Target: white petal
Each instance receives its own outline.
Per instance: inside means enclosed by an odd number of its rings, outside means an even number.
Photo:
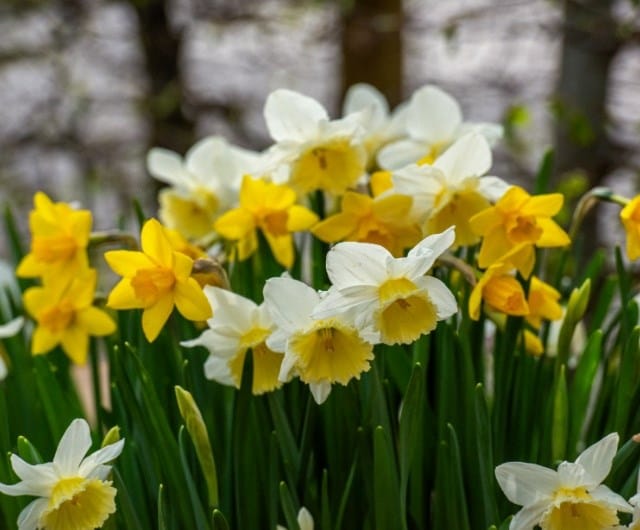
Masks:
[[[263,290],[264,298],[268,310],[276,325],[290,332],[306,327],[309,323],[311,313],[320,300],[319,294],[312,288],[302,282],[286,277],[268,279]]]
[[[279,89],[269,94],[264,107],[264,115],[270,135],[277,142],[288,140],[299,142],[307,140],[316,136],[318,124],[321,120],[328,120],[328,116],[326,111],[318,101],[291,90]]]
[[[387,101],[383,94],[373,86],[365,83],[358,83],[350,87],[347,91],[343,105],[343,114],[344,116],[366,109],[370,111],[370,117],[367,124],[373,129],[380,127],[384,124],[389,113],[389,109]]]
[[[91,479],[95,479],[103,481],[106,480],[111,472],[112,466],[108,465],[102,465],[102,464],[94,467],[92,471],[85,478]]]
[[[396,107],[392,113],[389,123],[387,131],[388,136],[393,137],[403,136],[406,132],[406,125],[409,108],[408,102],[403,102]]]
[[[533,504],[523,507],[514,517],[511,521],[509,528],[509,530],[532,530],[536,524],[540,522],[545,512],[549,507],[550,501],[545,499]]]
[[[224,138],[216,136],[210,136],[199,141],[191,147],[185,156],[185,160],[184,165],[186,170],[195,177],[198,182],[209,187],[216,184],[219,175],[223,174],[230,168],[220,167],[220,159],[224,160],[230,158],[223,155],[229,152],[229,146],[227,142]]]
[[[314,309],[311,315],[313,319],[324,319],[358,310],[366,311],[366,306],[373,302],[374,306],[377,299],[377,288],[369,286],[354,286],[349,288],[345,288],[345,292],[332,288],[329,292]]]
[[[462,122],[462,114],[459,106],[455,99],[441,89],[431,85],[427,85],[416,91],[413,95],[409,104],[410,108],[407,119],[407,129],[411,137],[424,140],[431,144],[447,143],[453,140],[455,134]]]
[[[36,499],[27,505],[20,513],[17,520],[18,530],[36,530],[41,516],[43,512],[46,508],[48,503],[48,499]]]
[[[156,179],[178,187],[189,187],[193,177],[184,169],[182,157],[175,153],[166,149],[158,148],[152,148],[147,155],[147,168],[150,174]]]
[[[314,399],[318,405],[324,403],[328,397],[331,391],[331,383],[324,381],[319,383],[310,383],[309,386]]]
[[[414,280],[423,276],[431,267],[435,259],[431,257],[432,252],[426,251],[421,254],[410,256],[403,258],[397,258],[388,263],[388,272],[389,277],[398,278],[402,277]]]
[[[379,245],[367,243],[345,242],[336,245],[327,253],[326,262],[327,273],[333,285],[338,289],[355,285],[379,285],[387,279],[386,262],[391,255],[385,248]]]
[[[235,355],[239,347],[239,343],[241,335],[234,330],[227,327],[214,329],[206,330],[198,337],[194,339],[180,342],[183,347],[194,347],[201,346],[206,348],[211,354],[221,358],[227,359]]]
[[[486,122],[466,122],[461,125],[457,133],[461,136],[469,132],[474,132],[484,136],[484,137],[492,147],[503,137],[504,133],[503,127],[499,124]]]
[[[517,462],[511,462],[497,466],[495,473],[498,482],[506,497],[515,504],[526,506],[535,503],[544,498],[549,497],[559,484],[559,479],[558,474],[554,471],[536,464]]]
[[[18,317],[0,326],[0,338],[6,338],[11,337],[18,333],[24,324],[24,317]]]
[[[290,336],[290,333],[281,328],[276,328],[267,339],[266,342],[267,347],[273,351],[279,353],[284,353],[286,350],[286,345],[287,341]]]
[[[591,478],[594,486],[603,482],[610,471],[613,459],[617,451],[619,437],[617,433],[611,433],[596,443],[584,450],[576,459],[575,463],[581,465]]]
[[[470,177],[479,177],[483,175],[490,169],[492,161],[492,156],[489,144],[483,137],[475,133],[471,133],[460,138],[452,145],[435,161],[434,166],[442,170],[449,182],[459,182]]]
[[[206,378],[227,386],[235,386],[235,381],[232,375],[228,364],[228,360],[213,356],[209,356],[205,362],[204,369],[205,376]]]
[[[53,463],[57,465],[60,471],[61,475],[72,475],[76,474],[80,463],[91,446],[92,442],[88,423],[83,419],[74,419],[66,430],[61,439],[53,459]]]
[[[16,454],[11,454],[11,464],[14,471],[19,478],[24,481],[31,482],[53,483],[58,479],[52,463],[36,464],[34,465],[26,462]]]
[[[245,331],[252,327],[253,318],[257,308],[257,304],[251,300],[231,291],[212,286],[205,286],[203,290],[209,302],[212,309],[213,315],[208,321],[209,327],[228,326],[234,328],[240,333]]]
[[[91,474],[97,467],[115,460],[121,453],[123,449],[125,440],[121,439],[116,442],[100,449],[84,459],[79,468],[78,473],[81,476],[85,477]]]
[[[402,168],[407,165],[415,163],[427,155],[429,150],[429,146],[423,142],[410,139],[403,139],[391,143],[383,147],[377,154],[377,162],[380,167],[387,170],[393,170]]]
[[[433,262],[448,249],[449,249],[455,240],[455,227],[453,226],[440,233],[429,235],[411,249],[408,254],[409,257],[422,255],[426,253],[433,258]]]
[[[442,171],[435,167],[426,165],[420,166],[412,164],[392,173],[392,181],[395,192],[401,194],[410,196],[414,198],[414,206],[416,206],[417,196],[426,196],[430,198],[426,204],[420,204],[419,207],[429,209],[433,208],[435,197],[443,188],[443,182],[446,178]]]
[[[611,491],[607,486],[601,485],[590,492],[591,496],[596,500],[603,502],[617,510],[628,513],[633,512],[633,507],[620,495]]]
[[[484,176],[486,177],[481,177],[478,186],[479,193],[493,203],[497,202],[512,185],[498,177],[492,176]]]
[[[27,495],[34,496],[42,496],[38,489],[38,485],[32,482],[22,481],[15,484],[9,485],[0,483],[0,492],[6,495],[15,496]]]
[[[431,302],[435,305],[437,314],[438,320],[442,320],[448,318],[458,312],[458,308],[456,298],[447,286],[443,282],[436,278],[431,276],[426,276],[417,280],[416,283],[427,291]]]
[[[296,364],[297,358],[295,355],[289,353],[285,353],[282,361],[278,377],[279,381],[284,382],[288,382],[291,378]]]
[[[559,480],[563,487],[570,488],[585,487],[595,485],[590,476],[583,467],[582,465],[565,461],[560,463],[557,469]]]

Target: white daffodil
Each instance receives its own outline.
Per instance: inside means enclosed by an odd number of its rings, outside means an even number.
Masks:
[[[267,340],[267,344],[271,350],[285,352],[279,376],[281,381],[286,381],[293,375],[298,375],[302,381],[308,384],[315,400],[319,404],[324,402],[330,393],[332,383],[339,383],[345,385],[353,378],[359,379],[361,373],[368,371],[373,354],[373,346],[355,325],[350,314],[333,315],[329,311],[324,318],[316,319],[311,316],[321,300],[321,295],[306,284],[288,277],[280,277],[267,280],[264,290],[265,302],[276,326],[275,330]]]
[[[61,438],[52,462],[33,465],[26,462],[14,453],[11,457],[11,463],[14,471],[21,481],[12,485],[0,484],[0,492],[14,496],[27,495],[39,497],[24,508],[18,518],[18,530],[91,530],[101,527],[107,519],[116,509],[115,500],[116,490],[107,479],[111,469],[107,463],[115,459],[123,451],[124,439],[101,449],[85,458],[87,452],[92,445],[89,426],[84,419],[74,419]]]
[[[151,149],[147,157],[147,169],[153,177],[170,185],[170,187],[161,191],[159,196],[160,206],[160,218],[165,225],[176,230],[189,239],[199,239],[211,236],[215,219],[222,213],[237,204],[242,175],[256,171],[260,168],[261,155],[229,144],[223,137],[212,136],[203,139],[195,144],[187,153],[184,159],[174,152],[160,148]]]
[[[502,135],[502,128],[499,124],[463,122],[461,109],[456,100],[444,91],[432,85],[427,85],[414,92],[407,107],[406,129],[408,138],[394,142],[383,148],[378,155],[378,163],[382,168],[391,170],[400,168],[412,163],[425,164],[431,164],[446,148],[463,135],[472,131],[481,134],[493,145]]]
[[[299,511],[297,516],[297,520],[300,530],[314,530],[314,522],[313,518],[308,510],[303,506]],[[277,530],[287,530],[286,528],[280,525],[277,525]]]
[[[329,251],[326,262],[328,275],[333,285],[326,296],[314,311],[313,316],[323,318],[327,313],[347,311],[356,314],[356,324],[366,329],[371,329],[379,336],[378,341],[387,344],[408,344],[435,328],[438,321],[448,318],[457,311],[457,304],[453,295],[443,282],[434,277],[425,275],[440,255],[454,242],[455,229],[451,227],[444,232],[427,237],[419,243],[403,258],[395,258],[384,248],[376,244],[347,242],[338,244]]]
[[[470,229],[469,220],[472,216],[488,207],[502,196],[509,186],[506,182],[496,176],[484,176],[492,165],[492,155],[489,145],[484,137],[476,133],[471,133],[459,139],[440,156],[436,160],[433,165],[412,165],[392,173],[393,188],[398,193],[414,197],[414,214],[424,222],[424,234],[441,232],[450,226],[456,225],[456,246],[475,244],[480,238]]]
[[[24,317],[18,317],[0,326],[0,339],[7,338],[11,337],[17,334],[22,328],[24,324]],[[7,366],[1,350],[0,352],[0,381],[4,380],[7,375]],[[0,345],[0,351],[2,348]]]
[[[362,142],[362,127],[357,116],[353,114],[343,119],[330,121],[327,112],[320,103],[311,98],[290,90],[278,89],[270,94],[265,102],[264,114],[269,133],[276,143],[269,152],[271,164],[281,164],[287,168],[285,180],[298,192],[303,194],[319,189],[338,195],[355,185],[366,169],[366,151]]]
[[[383,94],[374,87],[365,83],[359,83],[350,87],[346,93],[343,105],[343,116],[355,115],[363,127],[363,140],[368,156],[368,165],[371,166],[375,161],[376,155],[379,149],[386,144],[401,137],[405,134],[407,111],[407,103],[402,104],[390,114],[388,103]]]
[[[180,342],[185,347],[203,346],[211,353],[204,366],[205,376],[222,384],[240,388],[245,360],[248,351],[252,351],[253,378],[252,385],[252,394],[260,394],[274,390],[281,385],[278,377],[283,357],[282,353],[275,353],[266,346],[266,340],[273,328],[273,322],[264,304],[259,306],[252,301],[238,294],[213,286],[205,286],[204,290],[213,311],[213,316],[207,321],[209,328],[196,339]]]
[[[617,449],[619,437],[613,432],[580,454],[574,463],[562,462],[556,471],[534,464],[518,462],[505,463],[498,466],[495,471],[497,480],[506,497],[512,502],[523,507],[510,522],[510,530],[531,530],[537,525],[544,530],[608,530],[619,523],[617,512],[631,512],[632,508],[622,497],[601,484],[609,472]]]

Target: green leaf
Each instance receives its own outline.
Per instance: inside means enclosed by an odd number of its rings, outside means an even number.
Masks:
[[[287,526],[287,530],[300,530],[300,528],[297,519],[297,514],[289,491],[285,482],[280,482],[280,494],[281,502]]]
[[[551,432],[552,432],[551,445],[551,454],[553,461],[564,460],[567,448],[568,432],[568,402],[567,387],[565,373],[565,366],[563,365],[557,373],[554,386],[553,410]]]
[[[228,524],[224,516],[220,510],[214,508],[213,513],[213,530],[229,530]]]
[[[401,509],[398,484],[398,477],[393,450],[389,438],[382,427],[378,426],[374,431],[374,497],[373,501],[374,505],[375,526],[376,530],[397,530],[401,528],[406,528],[406,523],[401,514]]]

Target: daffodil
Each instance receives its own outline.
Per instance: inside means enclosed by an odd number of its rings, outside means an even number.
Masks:
[[[476,244],[480,238],[470,227],[469,220],[473,215],[486,209],[505,192],[508,186],[503,180],[493,176],[484,176],[491,166],[492,160],[491,150],[485,138],[478,134],[472,133],[460,138],[430,165],[412,165],[392,173],[393,188],[395,192],[413,197],[414,211],[423,221],[425,234],[442,232],[450,226],[456,225],[456,246]]]
[[[478,213],[470,221],[472,230],[483,238],[478,258],[478,265],[483,269],[497,261],[506,253],[517,245],[524,245],[528,247],[527,253],[523,253],[521,262],[514,263],[524,277],[529,277],[535,260],[533,247],[556,247],[569,245],[570,240],[566,232],[551,219],[562,208],[563,196],[559,193],[531,196],[522,188],[513,185],[495,205]]]
[[[357,116],[352,114],[340,120],[330,120],[326,111],[318,102],[311,98],[290,90],[278,89],[269,95],[265,104],[264,113],[269,133],[276,143],[270,151],[271,163],[285,164],[288,169],[288,184],[301,194],[320,189],[335,194],[341,194],[354,185],[365,172],[367,159],[367,154],[362,142],[362,127]]]
[[[87,356],[90,336],[104,336],[113,333],[116,328],[115,323],[107,313],[93,306],[96,283],[96,270],[89,268],[75,278],[66,282],[56,281],[45,281],[43,286],[29,288],[24,295],[24,306],[36,321],[37,325],[32,338],[32,351],[33,355],[44,354],[59,344],[72,361],[77,364],[85,364]]]
[[[155,148],[150,151],[147,157],[147,167],[152,176],[171,186],[160,192],[160,220],[170,228],[176,229],[185,237],[196,240],[211,237],[215,220],[222,213],[235,205],[242,176],[247,173],[253,173],[260,165],[260,156],[256,153],[231,145],[222,137],[212,136],[199,141],[188,151],[183,160],[178,154],[165,149]]]
[[[42,192],[37,192],[34,197],[34,208],[29,215],[29,224],[32,237],[30,251],[19,264],[16,273],[20,277],[42,277],[46,276],[60,282],[72,277],[88,267],[88,259],[86,249],[91,231],[92,215],[88,210],[78,210],[66,203],[54,203]]]
[[[283,357],[282,353],[275,353],[265,344],[274,326],[271,318],[264,304],[259,305],[244,297],[221,288],[206,286],[204,290],[213,311],[213,317],[208,320],[209,329],[203,332],[198,338],[180,343],[187,347],[203,346],[209,351],[210,355],[205,364],[204,371],[207,378],[226,385],[240,387],[246,356],[251,351],[253,371],[252,394],[260,394],[274,390],[282,384],[278,377]]]
[[[438,257],[452,245],[455,235],[453,227],[442,233],[427,237],[410,250],[407,257],[395,258],[382,246],[366,243],[339,243],[330,250],[327,256],[326,265],[332,287],[314,312],[314,316],[322,318],[333,312],[352,312],[357,315],[356,321],[360,327],[372,329],[379,337],[379,342],[387,344],[408,344],[435,328],[438,321],[448,318],[457,311],[457,304],[453,295],[443,282],[432,276],[425,276]]]
[[[634,260],[640,257],[640,194],[629,201],[620,212],[620,218],[626,233],[626,254],[630,260]]]
[[[616,452],[619,437],[613,432],[580,454],[574,463],[562,462],[556,471],[534,464],[518,462],[506,463],[498,466],[495,471],[497,480],[506,497],[512,502],[523,507],[512,520],[509,526],[510,530],[533,530],[537,525],[543,530],[608,530],[619,523],[617,512],[631,512],[632,508],[622,497],[601,484],[609,472]]]
[[[407,104],[402,104],[390,114],[387,100],[382,93],[374,87],[365,83],[358,83],[350,87],[347,91],[343,105],[343,116],[356,115],[363,128],[363,136],[362,141],[367,151],[368,157],[368,165],[371,166],[375,162],[377,153],[382,146],[404,135],[406,126],[407,110]]]
[[[352,314],[329,314],[324,318],[313,318],[312,315],[320,302],[322,296],[313,289],[302,282],[286,277],[268,279],[264,288],[265,303],[276,327],[272,334],[267,338],[267,345],[272,351],[285,352],[279,375],[280,381],[286,381],[293,375],[298,375],[303,382],[307,383],[316,402],[323,403],[329,395],[333,382],[345,385],[354,378],[359,379],[361,374],[369,370],[370,362],[373,358],[373,347],[366,331],[356,326]]]
[[[474,286],[469,298],[469,314],[472,320],[478,320],[480,316],[481,305],[483,300],[493,309],[506,315],[519,316],[528,315],[530,311],[522,285],[514,275],[514,266],[508,262],[496,262],[488,268]]]
[[[378,244],[386,248],[395,256],[400,256],[406,247],[411,247],[421,239],[421,231],[416,221],[411,218],[412,198],[404,195],[389,193],[375,197],[353,192],[346,192],[342,198],[341,207],[341,212],[327,218],[315,225],[311,230],[314,235],[324,241],[332,243],[344,240],[348,241],[367,242]]]
[[[211,310],[207,300],[196,280],[190,277],[194,261],[183,253],[174,250],[161,225],[156,219],[150,219],[144,225],[141,232],[141,240],[142,252],[118,250],[105,252],[105,260],[115,272],[123,277],[109,294],[107,305],[115,309],[143,308],[142,327],[147,340],[151,342],[156,339],[175,306],[186,319],[202,322],[211,316]]]
[[[112,466],[106,465],[121,454],[124,444],[124,439],[106,446],[87,457],[84,457],[92,444],[88,423],[82,419],[74,419],[61,438],[52,462],[32,465],[28,463],[15,454],[11,455],[11,463],[14,471],[21,481],[12,485],[0,484],[0,492],[13,496],[28,495],[38,497],[24,508],[17,519],[18,530],[93,530],[102,526],[111,514],[116,511],[115,498],[117,491],[107,479]]]
[[[381,150],[378,155],[378,162],[381,167],[387,169],[398,169],[413,163],[431,164],[452,144],[467,133],[474,132],[481,134],[492,144],[502,136],[502,127],[496,124],[463,122],[461,109],[456,100],[447,93],[432,85],[426,85],[414,92],[408,104],[406,111],[406,127],[408,138],[399,140],[388,145]]]
[[[236,242],[238,259],[243,260],[250,256],[258,247],[257,229],[262,231],[277,261],[286,268],[291,268],[294,260],[294,251],[293,232],[307,230],[317,222],[317,217],[311,210],[296,204],[296,194],[293,189],[287,186],[245,176],[240,192],[240,206],[224,214],[215,224],[215,229],[222,237]]]
[[[297,517],[297,522],[300,530],[314,530],[314,521],[309,511],[303,506],[299,511]],[[277,525],[277,530],[287,530],[286,528],[280,525]]]
[[[562,295],[550,285],[544,282],[535,276],[532,276],[529,287],[527,300],[529,308],[529,313],[526,317],[527,322],[537,329],[541,326],[543,320],[560,320],[563,316],[563,310],[558,301]]]

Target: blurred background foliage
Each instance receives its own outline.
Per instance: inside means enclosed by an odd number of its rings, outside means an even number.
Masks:
[[[113,213],[131,212],[130,200],[135,194],[149,212],[155,209],[156,184],[145,173],[144,156],[152,145],[184,152],[197,138],[218,133],[241,145],[259,150],[268,144],[261,108],[268,92],[279,87],[289,87],[317,98],[337,115],[347,86],[363,80],[377,86],[395,106],[423,83],[436,83],[460,100],[469,119],[504,122],[507,138],[498,152],[493,173],[530,188],[541,156],[550,145],[556,149],[553,185],[575,197],[590,186],[615,180],[618,191],[633,194],[637,187],[640,135],[640,10],[636,0],[304,0],[0,0],[0,198],[18,209],[18,218],[30,208],[32,191],[41,188],[59,200],[79,200],[95,212],[97,228],[114,226]],[[592,220],[588,232],[593,236],[598,228]]]

